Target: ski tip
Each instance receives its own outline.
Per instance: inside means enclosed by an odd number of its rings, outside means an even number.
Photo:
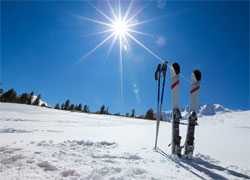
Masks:
[[[178,75],[180,72],[180,65],[179,64],[175,62],[175,63],[172,64],[172,68],[175,74]]]
[[[196,70],[193,71],[193,75],[194,75],[196,81],[200,81],[202,76],[201,77],[201,72],[200,71],[196,69]]]

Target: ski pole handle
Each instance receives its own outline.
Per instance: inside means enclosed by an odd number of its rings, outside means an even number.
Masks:
[[[161,64],[158,64],[157,68],[155,72],[155,80],[159,80],[161,71]]]
[[[163,74],[163,77],[167,76],[166,75],[167,67],[167,63],[169,62],[165,61],[162,65],[161,70]]]

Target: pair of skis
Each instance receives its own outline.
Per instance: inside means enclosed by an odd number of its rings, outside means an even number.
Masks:
[[[180,157],[182,149],[181,142],[181,137],[179,131],[179,127],[181,116],[181,112],[179,106],[179,88],[180,82],[179,78],[180,72],[180,67],[178,63],[173,63],[171,66],[171,76],[172,104],[173,111],[172,116],[172,143],[171,141],[172,149],[172,153]],[[192,74],[192,84],[190,92],[191,101],[190,108],[190,115],[188,119],[188,125],[186,139],[184,146],[184,155],[188,158],[192,158],[193,153],[194,149],[194,139],[195,125],[197,125],[197,101],[199,89],[200,88],[201,72],[198,70],[194,70]],[[162,105],[164,93],[164,89],[166,77],[167,64],[166,63],[162,64],[159,64],[155,73],[155,78],[158,82],[157,110],[157,115],[156,117],[157,121],[156,125],[156,129],[155,150],[157,147],[158,135],[159,131],[159,127],[161,116]],[[161,75],[163,75],[163,82],[161,88]],[[160,96],[161,93],[161,98]]]
[[[158,64],[155,74],[155,79],[157,82],[157,106],[156,123],[156,131],[155,146],[155,150],[157,147],[158,137],[159,131],[159,127],[161,118],[162,106],[163,102],[164,92],[166,77],[167,66],[167,62],[166,62],[162,64]],[[161,81],[161,77],[163,77],[162,83]]]
[[[179,133],[179,126],[181,117],[181,113],[179,107],[179,86],[180,82],[179,77],[180,71],[180,67],[178,63],[173,63],[171,67],[171,79],[172,83],[171,87],[172,91],[172,105],[173,109],[172,118],[172,154],[174,154],[180,157],[182,156],[181,151],[183,147],[182,145],[181,147],[181,137]],[[197,113],[198,99],[197,100],[200,87],[201,73],[199,70],[194,70],[192,74],[192,83],[190,93],[191,102],[190,103],[190,114],[188,118],[188,125],[187,129],[186,140],[184,146],[184,156],[189,159],[192,158],[194,149],[194,139],[195,127],[197,124]]]

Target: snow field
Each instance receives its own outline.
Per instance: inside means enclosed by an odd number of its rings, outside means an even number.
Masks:
[[[231,112],[208,117],[205,116],[199,119],[199,126],[196,127],[195,152],[195,156],[193,160],[180,159],[170,155],[170,147],[167,146],[171,141],[171,124],[167,122],[161,122],[160,128],[159,145],[161,150],[155,151],[153,149],[155,134],[155,121],[143,120],[112,116],[68,112],[33,106],[14,104],[0,103],[0,179],[8,180],[17,179],[93,179],[97,180],[102,179],[116,180],[137,179],[163,180],[168,179],[250,179],[250,156],[249,158],[250,147],[249,141],[250,135],[250,111],[242,112]],[[183,121],[180,130],[182,137],[182,144],[184,143],[186,130],[186,121]]]

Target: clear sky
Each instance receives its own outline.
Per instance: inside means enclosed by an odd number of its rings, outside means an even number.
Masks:
[[[119,43],[115,44],[108,54],[109,48],[112,40],[108,41],[89,56],[81,58],[105,38],[107,34],[90,35],[91,33],[98,32],[104,29],[103,25],[90,22],[80,16],[102,20],[106,19],[94,9],[93,5],[109,15],[112,15],[106,1],[100,1],[64,2],[60,1],[54,2],[13,2],[1,1],[1,79],[4,89],[15,88],[18,93],[34,91],[36,93],[41,93],[43,98],[52,105],[63,102],[68,98],[75,103],[89,104],[91,110],[96,110],[103,104],[108,105],[111,112],[130,112],[134,107],[137,114],[141,114],[151,107],[156,108],[156,83],[154,79],[154,72],[159,60],[130,39],[128,43],[129,45],[123,53],[123,99],[121,95],[119,48]],[[134,34],[135,37],[161,58],[177,62],[181,65],[183,78],[181,80],[181,106],[189,104],[188,92],[190,87],[189,81],[192,69],[199,68],[203,75],[200,99],[200,104],[219,103],[227,107],[235,109],[249,109],[249,2],[231,2],[223,1],[193,2],[167,1],[161,0],[159,1],[136,1],[133,5],[129,16],[133,15],[138,9],[145,7],[141,13],[135,18],[138,22],[151,19],[148,23],[142,24],[136,29],[145,32],[149,35]],[[168,70],[164,109],[170,109],[170,79]],[[127,9],[129,1],[122,1],[121,6],[123,12]],[[116,7],[117,1],[111,1],[112,6]]]

